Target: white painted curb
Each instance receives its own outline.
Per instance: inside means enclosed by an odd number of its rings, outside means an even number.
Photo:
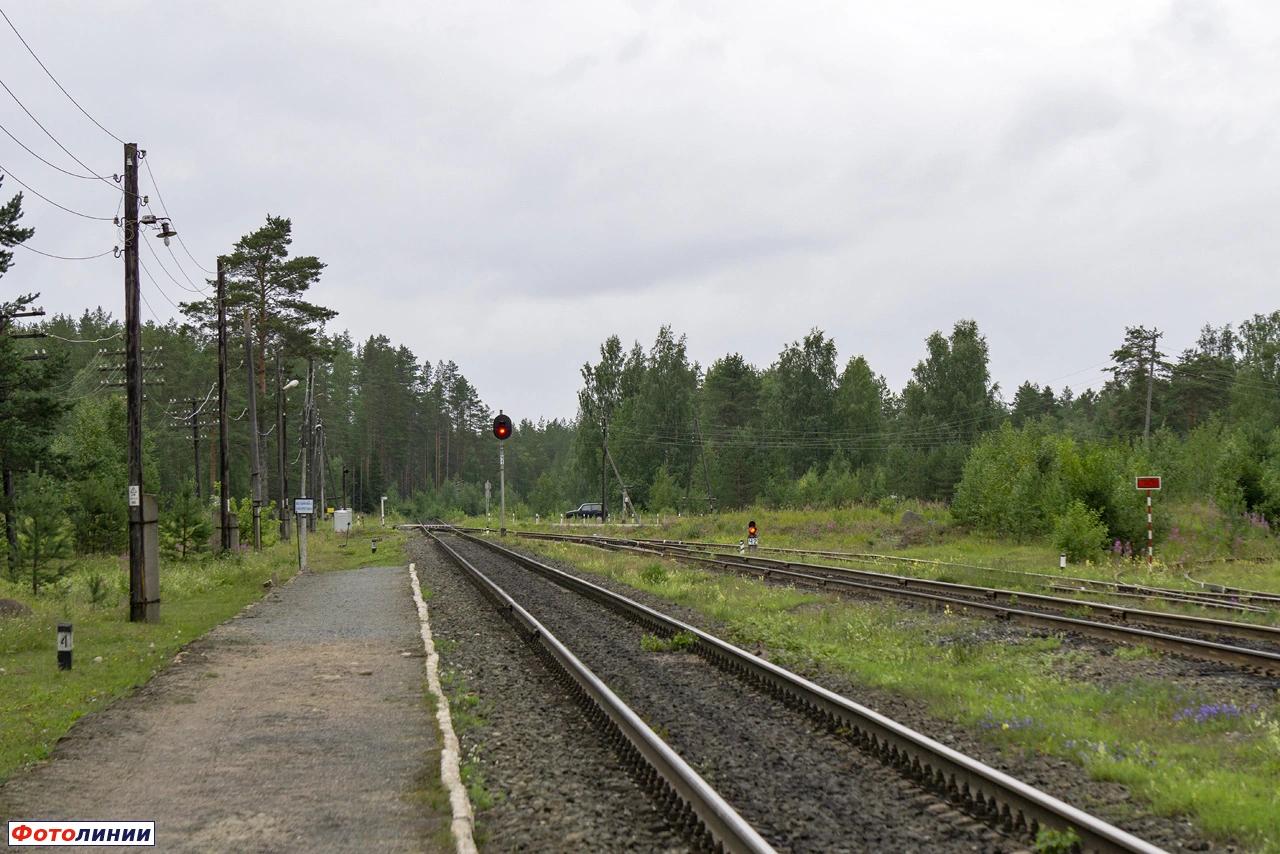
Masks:
[[[460,777],[460,746],[452,725],[448,701],[442,690],[439,678],[439,662],[430,631],[427,608],[422,595],[415,564],[409,563],[409,571],[413,596],[420,622],[420,631],[425,651],[428,686],[436,701],[438,726],[443,740],[441,752],[441,779],[449,794],[452,816],[451,827],[457,854],[476,854],[477,850],[473,837],[474,819],[468,795]]]

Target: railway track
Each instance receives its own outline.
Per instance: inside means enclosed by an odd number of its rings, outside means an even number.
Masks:
[[[844,561],[877,565],[905,565],[978,571],[1034,579],[1048,587],[1063,592],[1094,592],[1121,597],[1194,605],[1244,613],[1271,613],[1280,607],[1280,593],[1214,585],[1186,577],[1201,589],[1194,590],[1163,587],[1132,582],[1116,581],[933,559],[884,554],[758,546],[756,552],[772,554],[825,557]],[[706,550],[737,550],[736,544],[638,538],[637,543],[684,546]]]
[[[659,796],[678,825],[687,830],[696,823],[694,841],[734,852],[770,852],[775,851],[715,790],[674,751],[628,706],[541,623],[441,537],[431,534],[444,551],[469,578],[539,649],[549,663],[575,686],[581,698],[589,707],[597,724],[605,725],[615,733],[625,759],[633,767],[642,764],[649,770],[644,780],[650,788],[659,790]]]
[[[1069,631],[1110,641],[1144,645],[1176,655],[1233,666],[1255,674],[1275,677],[1280,675],[1280,629],[1269,626],[1172,613],[1140,610],[1110,604],[1010,590],[1002,590],[858,569],[736,554],[727,555],[704,551],[686,544],[648,542],[631,539],[510,531],[524,538],[577,543],[613,550],[658,555],[713,569],[846,594],[885,596],[1051,630]],[[1267,648],[1258,648],[1208,639],[1202,635],[1240,637]],[[1139,627],[1143,625],[1158,625],[1194,634],[1176,634]],[[1087,608],[1086,614],[1105,617],[1107,622],[1076,615]]]
[[[615,726],[632,760],[646,765],[641,779],[658,782],[683,820],[692,826],[696,840],[727,850],[771,850],[766,842],[674,752],[537,620],[470,560],[459,542],[482,548],[504,565],[504,572],[530,573],[573,595],[572,600],[591,602],[658,636],[691,638],[691,650],[728,673],[775,696],[822,726],[917,784],[949,800],[973,816],[1018,838],[1033,839],[1040,828],[1075,831],[1084,850],[1154,852],[1160,849],[1016,779],[697,628],[601,587],[473,534],[437,525],[422,528],[495,604],[575,682],[597,710],[595,718]],[[748,792],[763,781],[746,781]]]

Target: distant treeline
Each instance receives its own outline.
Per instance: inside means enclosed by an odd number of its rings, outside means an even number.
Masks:
[[[623,485],[637,508],[693,512],[749,506],[830,506],[895,496],[952,502],[957,520],[981,529],[1020,536],[1041,534],[1069,521],[1078,528],[1102,525],[1108,536],[1135,539],[1142,533],[1130,482],[1134,474],[1164,474],[1171,495],[1210,500],[1234,519],[1277,520],[1280,507],[1280,311],[1221,328],[1205,327],[1195,345],[1170,358],[1156,330],[1128,327],[1105,369],[1106,381],[1081,393],[1025,382],[1008,398],[990,379],[988,344],[974,320],[931,334],[905,388],[894,392],[862,355],[839,359],[835,342],[819,329],[783,347],[772,364],[760,368],[733,352],[704,367],[688,357],[685,338],[664,325],[648,349],[610,336],[580,371],[579,410],[573,421],[521,421],[507,446],[508,506],[519,515],[552,515],[605,494],[614,514],[620,510]],[[277,501],[298,494],[301,453],[299,431],[307,365],[315,366],[315,399],[326,453],[322,476],[329,505],[349,501],[361,512],[374,512],[385,494],[393,509],[414,518],[484,511],[484,482],[497,480],[490,410],[454,361],[425,359],[379,334],[362,341],[324,331],[337,312],[304,299],[325,268],[317,257],[291,255],[291,221],[271,216],[226,254],[230,327],[230,493],[243,498],[250,491],[245,318],[249,321],[267,497]],[[102,308],[71,316],[16,318],[0,329],[0,467],[5,473],[6,538],[27,551],[62,537],[80,551],[120,551],[125,541],[125,423],[121,375],[122,323]],[[216,317],[211,281],[189,277],[174,257],[172,284],[196,299],[181,303],[182,318],[146,322],[145,482],[166,508],[194,490],[207,502],[217,480]],[[32,231],[18,228],[20,196],[0,210],[0,248],[26,240]],[[0,305],[0,317],[23,314],[38,302],[28,294]],[[0,249],[0,275],[8,271],[14,256]],[[287,415],[283,430],[276,423],[277,399]],[[282,450],[288,485],[277,471]]]

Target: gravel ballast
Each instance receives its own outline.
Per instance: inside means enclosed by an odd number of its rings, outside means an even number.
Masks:
[[[847,675],[814,665],[793,669],[805,677],[1092,814],[1169,851],[1237,851],[1236,846],[1216,844],[1203,837],[1187,818],[1155,815],[1136,802],[1123,784],[1092,779],[1082,767],[1065,759],[1023,751],[1003,750],[963,725],[930,714],[921,701],[859,683]],[[1232,691],[1246,697],[1253,691],[1265,692],[1265,680],[1226,666],[1168,656],[1137,660],[1122,660],[1113,655],[1116,645],[1068,633],[1061,636],[1064,646],[1090,653],[1091,665],[1076,665],[1062,675],[1106,685],[1138,675],[1211,691]],[[726,639],[731,635],[727,626],[695,610],[561,561],[551,560],[524,547],[514,538],[502,544],[561,570],[628,597]],[[981,639],[1017,642],[1046,633],[997,621],[980,624]],[[937,618],[934,611],[895,602],[925,620]],[[763,647],[757,652],[769,658],[773,651]]]
[[[483,850],[572,851],[685,851],[688,846],[628,773],[562,681],[437,546],[418,538],[409,545],[425,595],[455,724],[463,752],[464,781],[468,781],[477,815],[477,840]]]
[[[773,845],[790,851],[1011,851],[1026,847],[1025,841],[1008,839],[954,811],[949,805],[898,775],[808,717],[690,653],[646,650],[642,646],[643,631],[623,618],[481,547],[452,538],[449,543],[538,618],[687,760]]]

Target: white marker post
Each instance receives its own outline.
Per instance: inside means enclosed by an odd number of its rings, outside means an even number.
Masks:
[[[57,661],[59,670],[72,670],[73,635],[73,625],[69,623],[58,623],[57,628]]]
[[[1147,526],[1147,554],[1149,567],[1153,564],[1153,519],[1152,492],[1160,490],[1162,483],[1160,476],[1140,476],[1135,478],[1135,485],[1138,490],[1145,490],[1146,494]]]

